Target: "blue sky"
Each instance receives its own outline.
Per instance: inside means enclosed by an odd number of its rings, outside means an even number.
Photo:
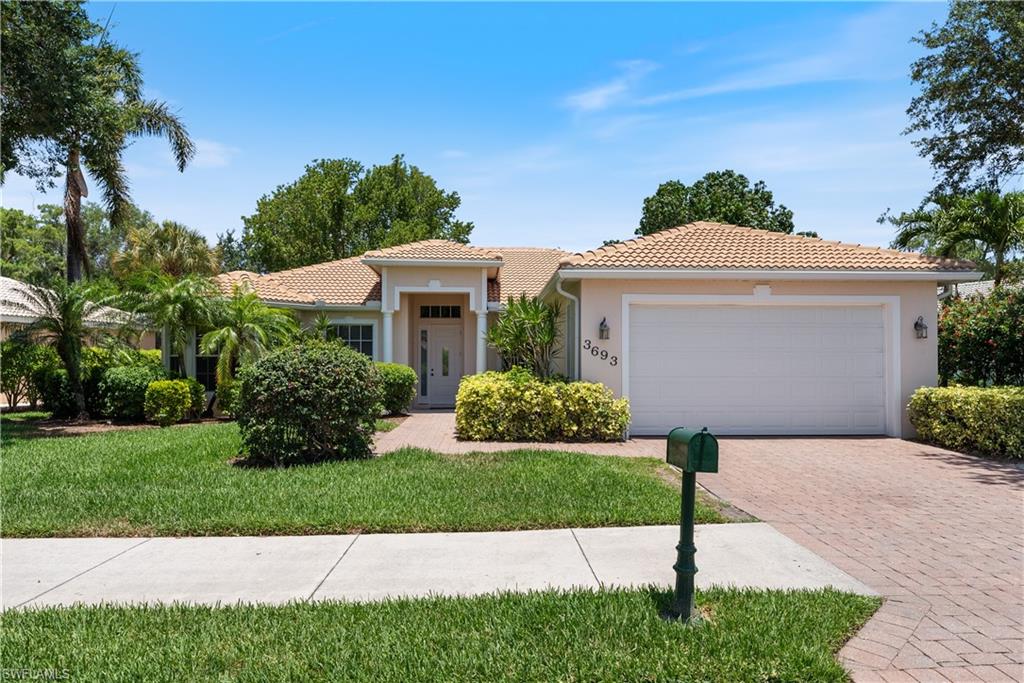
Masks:
[[[691,182],[708,171],[730,168],[766,182],[778,200],[794,211],[797,228],[817,230],[824,238],[887,245],[892,231],[874,221],[885,208],[913,208],[931,186],[931,171],[901,131],[906,124],[905,108],[916,91],[908,76],[910,62],[921,53],[910,36],[945,15],[945,4],[784,4],[522,5],[90,3],[91,16],[104,21],[113,7],[112,36],[140,54],[148,95],[166,100],[181,114],[200,150],[185,174],[178,174],[163,141],[139,141],[125,155],[135,202],[158,217],[179,220],[211,237],[229,227],[238,231],[260,196],[297,178],[311,159],[347,156],[373,165],[400,153],[464,200],[458,216],[476,223],[472,242],[484,245],[545,245],[578,251],[633,234],[645,198],[667,179]],[[59,202],[59,192],[40,193],[25,179],[10,176],[3,190],[3,205],[30,210],[39,203]]]

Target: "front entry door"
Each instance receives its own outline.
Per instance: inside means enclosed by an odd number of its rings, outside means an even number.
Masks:
[[[424,394],[428,403],[434,407],[449,407],[455,405],[455,397],[463,371],[462,325],[438,325],[424,326],[421,330],[421,342],[426,336],[426,373],[421,372],[421,382],[425,380],[426,385]]]

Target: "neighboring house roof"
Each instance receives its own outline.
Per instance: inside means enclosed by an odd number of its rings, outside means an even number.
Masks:
[[[247,283],[260,298],[270,302],[313,305],[321,302],[326,305],[359,306],[380,300],[380,278],[375,271],[361,262],[361,257],[353,257],[262,275],[246,271],[235,271],[216,276],[214,280],[223,292],[229,293],[234,284]]]
[[[573,255],[562,260],[560,269],[668,269],[691,270],[869,271],[952,272],[973,272],[975,267],[970,261],[932,257],[910,252],[871,247],[710,222],[695,222],[624,242]]]
[[[558,268],[560,260],[570,254],[559,249],[520,247],[496,247],[491,249],[501,255],[503,263],[497,278],[488,281],[488,300],[496,302],[504,301],[511,297],[517,297],[523,294],[529,297],[539,295]]]
[[[0,321],[7,323],[29,324],[35,321],[36,317],[32,312],[33,305],[32,300],[24,293],[30,285],[9,277],[0,276]],[[116,326],[125,324],[132,321],[132,316],[127,312],[116,308],[105,306],[100,306],[86,317],[85,322],[90,327]],[[45,288],[36,287],[48,291],[52,291]]]
[[[991,293],[994,287],[994,280],[981,280],[981,281],[957,283],[954,286],[956,293],[961,296],[977,295],[986,296]]]
[[[477,262],[500,262],[502,258],[500,253],[487,248],[476,247],[447,240],[432,239],[381,249],[368,251],[361,257],[363,262],[371,265],[378,262],[403,261]]]

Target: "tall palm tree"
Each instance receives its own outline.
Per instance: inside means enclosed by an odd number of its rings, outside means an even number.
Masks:
[[[163,343],[168,346],[171,354],[183,355],[187,344],[191,343],[190,337],[195,329],[201,329],[209,325],[214,313],[214,304],[219,292],[209,279],[196,276],[187,276],[178,280],[162,274],[146,287],[127,292],[121,296],[122,306],[145,317],[150,324],[163,331],[164,338]]]
[[[981,190],[965,196],[947,196],[938,198],[933,207],[905,213],[888,220],[899,228],[892,247],[902,249],[911,249],[924,245],[926,250],[940,256],[961,256],[976,252],[984,258],[991,258],[993,275],[996,285],[1000,284],[1006,274],[1008,258],[1024,248],[1024,192],[1012,192],[1002,195],[994,190]]]
[[[216,249],[211,249],[206,240],[199,232],[173,221],[165,221],[159,225],[145,225],[129,229],[125,251],[115,255],[112,264],[114,272],[120,276],[142,271],[149,270],[178,278],[191,274],[208,276],[215,275],[219,270],[220,257]]]
[[[206,333],[201,340],[201,351],[206,354],[219,354],[217,366],[217,382],[231,381],[236,368],[258,359],[274,346],[292,339],[300,332],[293,315],[288,311],[266,306],[254,292],[234,285],[231,297],[223,301],[214,318],[214,329]]]
[[[6,299],[2,303],[23,311],[35,320],[19,332],[34,340],[51,345],[64,365],[76,408],[76,419],[88,419],[81,374],[81,357],[83,341],[86,335],[86,322],[91,319],[102,319],[110,323],[125,322],[115,319],[118,312],[105,306],[103,300],[96,300],[97,291],[91,286],[81,283],[67,283],[59,280],[53,290],[26,284],[20,285],[14,298]]]

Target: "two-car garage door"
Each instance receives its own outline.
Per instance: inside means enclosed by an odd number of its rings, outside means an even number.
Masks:
[[[882,306],[630,305],[627,386],[633,417],[632,434],[664,434],[674,426],[707,427],[716,434],[882,434],[886,432],[885,338]]]

